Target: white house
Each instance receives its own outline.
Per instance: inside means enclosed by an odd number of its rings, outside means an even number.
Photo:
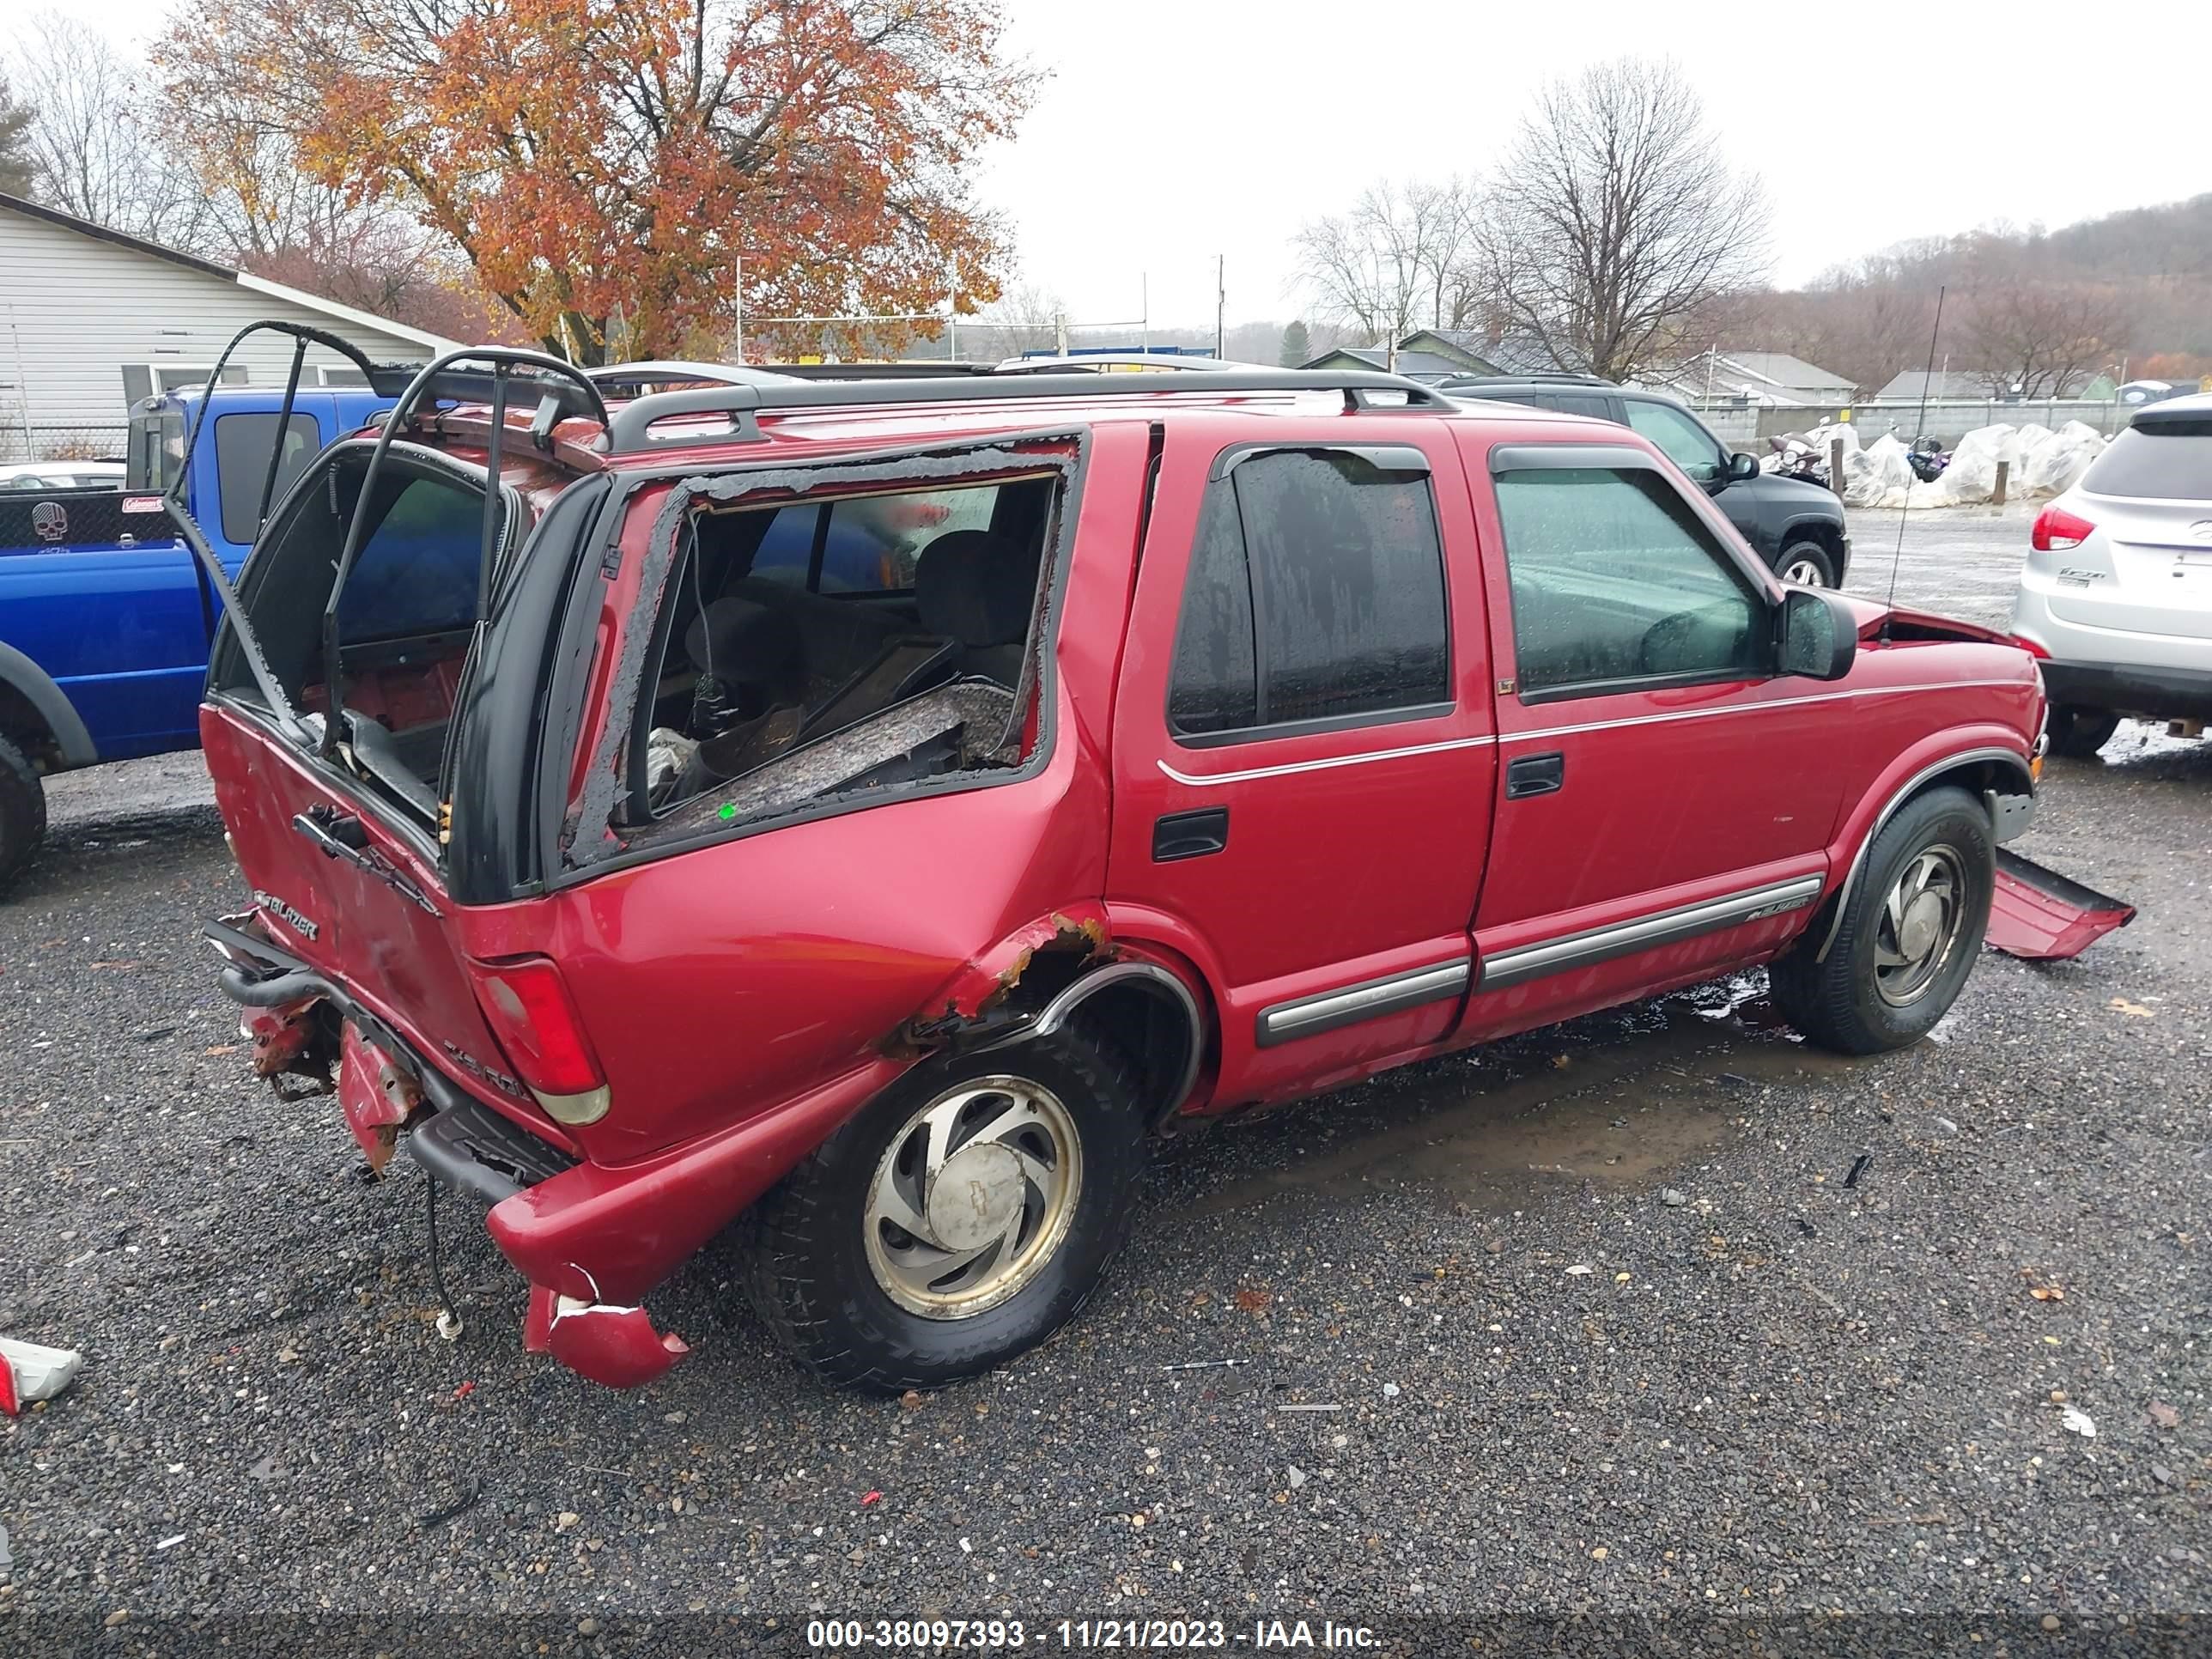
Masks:
[[[314,325],[353,344],[376,362],[422,362],[457,343],[15,198],[0,193],[0,460],[67,453],[121,453],[130,404],[153,392],[204,382],[222,348],[247,323],[267,317]],[[281,386],[289,368],[292,341],[274,333],[247,340],[226,372],[225,383]],[[309,351],[304,385],[359,385],[361,371],[336,353],[315,347]]]

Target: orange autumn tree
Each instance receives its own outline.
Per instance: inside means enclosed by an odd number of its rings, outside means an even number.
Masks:
[[[981,149],[1011,132],[1030,100],[1030,73],[998,55],[1002,21],[995,0],[190,0],[156,50],[172,96],[210,118],[176,124],[185,136],[203,131],[202,168],[219,178],[237,146],[223,142],[233,114],[278,136],[304,173],[359,201],[402,206],[465,255],[483,287],[551,349],[596,363],[617,338],[635,357],[722,349],[736,314],[740,260],[746,316],[969,312],[995,299],[1007,251],[1000,225],[973,204],[965,179]],[[894,349],[920,331],[913,323],[871,327],[870,343]]]

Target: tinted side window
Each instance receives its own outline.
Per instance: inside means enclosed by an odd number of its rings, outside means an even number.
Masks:
[[[1620,418],[1610,399],[1599,394],[1559,394],[1553,404],[1561,412],[1617,422]]]
[[[221,415],[214,422],[222,532],[226,540],[241,545],[252,544],[259,530],[258,512],[277,420],[276,413]],[[320,447],[317,423],[313,416],[295,413],[290,416],[270,501],[273,506]]]
[[[1666,677],[1749,678],[1765,672],[1764,610],[1692,509],[1664,477],[1649,469],[1588,469],[1517,471],[1499,476],[1496,485],[1510,583],[1519,685],[1523,693],[1581,685],[1601,692],[1608,683]]]
[[[1687,413],[1664,404],[1630,398],[1626,404],[1629,426],[1648,438],[1695,482],[1708,483],[1722,476],[1722,465],[1716,441]]]
[[[1225,479],[1210,486],[1201,505],[1180,620],[1169,703],[1170,722],[1176,730],[1194,734],[1242,729],[1258,724],[1253,606],[1249,574],[1233,486]]]
[[[1194,547],[1170,700],[1176,729],[1194,733],[1350,716],[1450,702],[1449,656],[1441,546],[1431,487],[1426,474],[1388,471],[1343,451],[1269,453],[1249,458],[1209,487]]]

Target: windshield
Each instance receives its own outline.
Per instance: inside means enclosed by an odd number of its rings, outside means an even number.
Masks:
[[[2203,420],[2172,420],[2136,424],[2122,432],[2089,468],[2081,487],[2098,495],[2154,499],[2212,501],[2212,416]]]

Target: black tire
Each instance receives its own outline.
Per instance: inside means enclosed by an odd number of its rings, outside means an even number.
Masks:
[[[1961,788],[1947,787],[1929,791],[1905,804],[1875,838],[1825,963],[1814,959],[1826,927],[1825,910],[1798,946],[1771,967],[1773,1001],[1798,1030],[1823,1047],[1850,1054],[1870,1054],[1905,1047],[1925,1035],[1947,1012],[1973,967],[1985,932],[1994,884],[1994,841],[1984,807]],[[1876,980],[1885,902],[1900,878],[1923,851],[1948,848],[1959,860],[1959,908],[1946,953],[1923,986],[1901,1007],[1885,996]]]
[[[987,1372],[1050,1336],[1085,1304],[1124,1242],[1148,1144],[1137,1087],[1120,1054],[1068,1030],[1013,1048],[922,1063],[868,1104],[752,1208],[746,1242],[745,1291],[762,1318],[800,1365],[830,1383],[887,1393],[931,1387]],[[893,1300],[871,1262],[866,1220],[878,1167],[921,1109],[959,1085],[994,1075],[1023,1079],[1051,1092],[1073,1122],[1080,1149],[1080,1183],[1059,1244],[1007,1299],[961,1318],[927,1317]]]
[[[46,811],[40,775],[19,749],[5,738],[0,738],[0,891],[3,891],[27,863],[46,832]]]
[[[2055,705],[2049,712],[2045,726],[2051,751],[2062,757],[2078,759],[2093,759],[2116,732],[2120,716],[2112,712],[2076,705]]]
[[[1808,540],[1796,543],[1785,548],[1777,560],[1775,567],[1778,574],[1784,574],[1799,567],[1808,567],[1816,575],[1804,585],[1832,589],[1838,586],[1833,558],[1826,548],[1816,542]]]

